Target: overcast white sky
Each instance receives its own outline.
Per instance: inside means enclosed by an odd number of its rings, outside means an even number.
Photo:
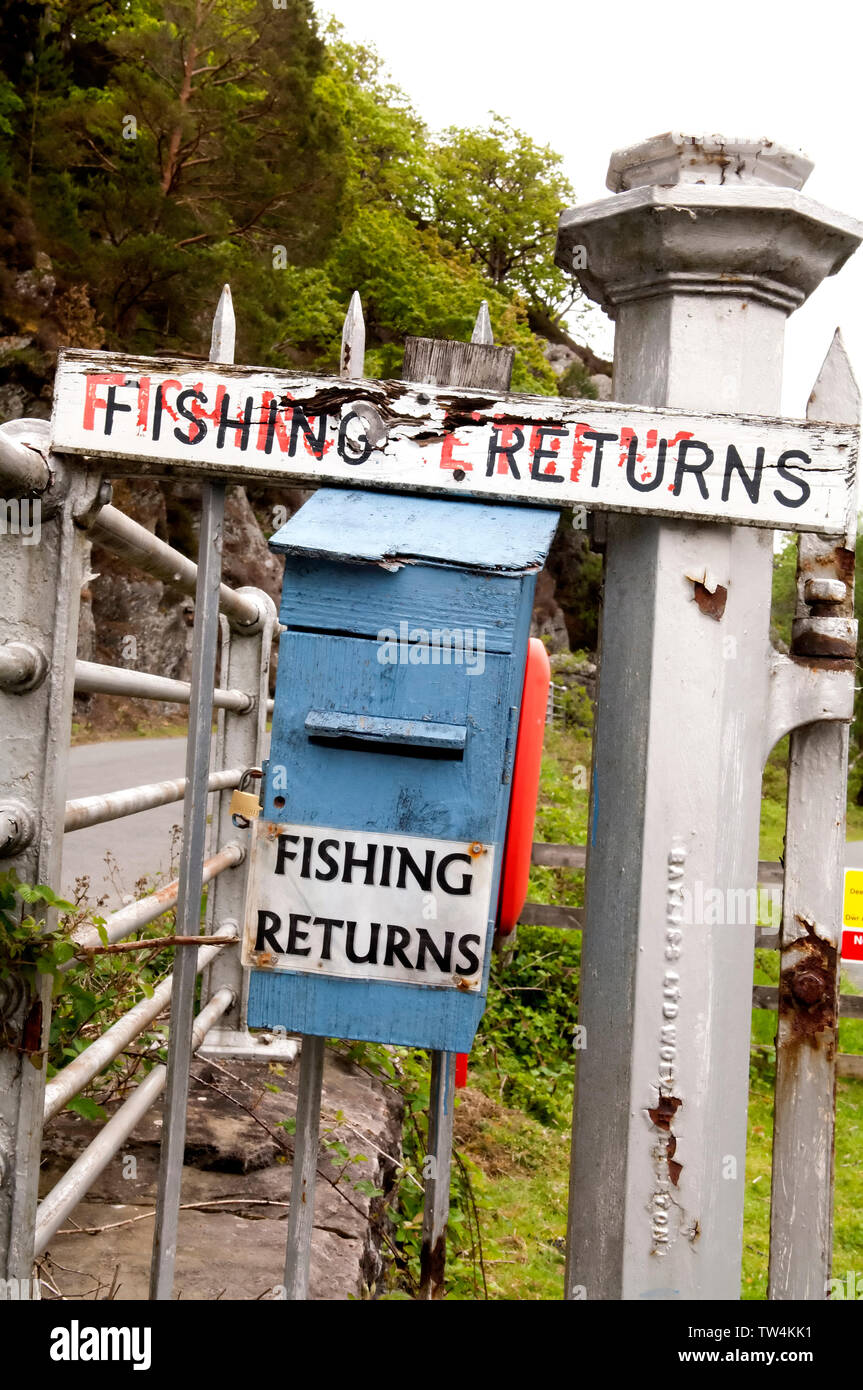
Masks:
[[[607,195],[605,177],[610,152],[666,130],[761,137],[804,150],[816,163],[804,191],[826,205],[863,219],[863,75],[861,71],[862,7],[847,0],[822,0],[814,5],[745,0],[723,0],[715,7],[628,0],[587,4],[580,0],[430,0],[317,0],[320,13],[336,15],[352,39],[373,43],[423,119],[434,129],[482,123],[493,110],[562,155],[579,204]],[[837,276],[830,279],[789,319],[783,412],[800,416],[835,327],[841,326],[859,381],[863,385],[863,247]],[[612,329],[600,313],[593,344],[610,352]]]

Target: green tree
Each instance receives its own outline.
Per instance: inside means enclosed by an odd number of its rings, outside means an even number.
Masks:
[[[561,172],[562,156],[537,144],[496,114],[487,129],[450,129],[434,150],[435,180],[432,197],[437,231],[459,249],[464,249],[495,286],[506,285],[530,303],[536,301],[551,309],[564,311],[573,301],[570,277],[555,267],[553,259],[559,213],[574,202],[574,192]]]

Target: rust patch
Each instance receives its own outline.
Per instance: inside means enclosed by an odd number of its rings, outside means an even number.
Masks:
[[[794,654],[803,657],[828,658],[843,664],[853,663],[856,653],[856,644],[850,640],[810,629],[798,637],[794,644]],[[814,607],[827,608],[826,604],[812,606]]]
[[[809,666],[819,670],[827,670],[846,671],[854,668],[854,661],[850,659],[841,659],[826,657],[821,658],[802,654],[792,650],[790,659],[800,665]]]
[[[683,1104],[682,1100],[674,1096],[660,1095],[656,1108],[648,1108],[647,1113],[654,1126],[669,1136],[665,1146],[665,1157],[670,1181],[676,1188],[679,1184],[679,1180],[683,1165],[674,1158],[677,1146],[677,1139],[671,1130],[671,1124],[677,1111]]]
[[[443,1292],[446,1258],[446,1236],[444,1231],[438,1238],[433,1247],[427,1240],[423,1241],[421,1249],[421,1288],[424,1296],[430,1296],[434,1300],[443,1298]]]
[[[700,581],[694,581],[694,599],[701,612],[717,621],[722,620],[727,602],[728,590],[724,585],[718,585],[712,594]]]
[[[683,1104],[681,1099],[671,1096],[661,1095],[655,1108],[648,1108],[648,1115],[651,1121],[657,1128],[670,1133],[671,1123],[677,1111]]]
[[[819,936],[817,925],[798,914],[795,920],[804,931],[792,944],[797,949],[794,964],[781,971],[779,987],[779,1015],[790,1027],[790,1037],[785,1040],[785,1047],[806,1045],[825,1050],[827,1058],[831,1059],[835,1050],[838,1012],[837,985],[837,947]]]
[[[29,1010],[23,1024],[21,1036],[21,1051],[32,1058],[35,1066],[41,1067],[42,1060],[41,1053],[42,1028],[43,1020],[43,1008],[41,999],[36,999]]]
[[[804,570],[816,576],[818,570],[829,569],[833,572],[828,577],[834,577],[844,582],[849,586],[853,583],[855,572],[855,552],[841,545],[836,545],[832,550],[805,558],[815,563],[805,563]]]
[[[680,1174],[683,1166],[680,1162],[674,1160],[673,1155],[676,1150],[677,1144],[677,1140],[674,1135],[670,1135],[666,1151],[667,1164],[669,1173],[670,1180],[675,1187],[678,1186]]]

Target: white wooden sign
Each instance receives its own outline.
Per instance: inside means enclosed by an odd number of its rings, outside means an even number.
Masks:
[[[258,820],[253,822],[242,959],[246,967],[354,979],[395,982],[472,991],[481,989],[495,847],[411,836],[296,825]]]
[[[845,535],[854,523],[858,430],[850,426],[752,416],[711,415],[610,403],[415,386],[393,381],[343,381],[254,368],[65,351],[59,357],[52,427],[53,450],[114,460],[111,473],[162,473],[297,483],[314,481],[520,503],[638,512]]]

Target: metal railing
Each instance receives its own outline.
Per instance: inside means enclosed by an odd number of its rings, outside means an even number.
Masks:
[[[93,482],[83,461],[48,459],[47,423],[28,421],[0,429],[0,478],[7,489],[59,490],[61,545],[41,547],[42,572],[25,579],[13,569],[19,614],[11,613],[0,638],[0,690],[18,698],[37,692],[38,715],[21,699],[9,707],[28,735],[37,716],[43,722],[33,738],[33,765],[38,769],[40,752],[52,787],[39,822],[25,802],[28,779],[23,767],[22,795],[0,800],[0,853],[24,881],[58,884],[61,834],[125,818],[170,803],[184,801],[184,841],[178,878],[110,914],[101,927],[83,925],[71,933],[79,954],[61,967],[72,972],[88,954],[132,937],[167,912],[177,909],[177,944],[173,971],[46,1083],[26,1077],[29,1093],[13,1083],[0,1105],[1,1148],[31,1214],[16,1230],[14,1211],[0,1204],[0,1275],[19,1275],[38,1256],[144,1115],[169,1085],[172,1065],[156,1065],[134,1089],[37,1208],[35,1202],[40,1126],[26,1172],[20,1153],[5,1154],[5,1135],[14,1137],[23,1106],[51,1120],[122,1055],[139,1036],[170,1009],[170,1046],[175,1042],[177,979],[204,977],[198,1016],[189,1017],[187,1048],[196,1052],[217,1023],[255,1048],[243,1024],[243,976],[236,943],[245,881],[244,833],[233,828],[227,807],[246,767],[260,764],[271,705],[268,689],[269,661],[277,624],[274,604],[267,594],[254,588],[233,589],[220,581],[220,538],[202,515],[205,570],[106,501],[107,489]],[[135,568],[197,598],[191,680],[172,680],[154,673],[76,660],[74,646],[81,580],[86,570],[87,543],[95,541]],[[62,798],[73,692],[137,698],[190,706],[190,751],[185,777],[66,800]],[[214,351],[225,361],[231,330],[230,296],[222,296],[214,327]],[[221,623],[222,658],[219,685],[213,688],[213,662],[202,651],[206,631],[217,634]],[[28,585],[38,597],[54,583],[57,601],[35,616],[28,609]],[[207,934],[200,936],[197,880],[201,887],[209,884]],[[203,853],[209,795],[216,796],[210,853]],[[296,1043],[267,1049],[267,1057],[296,1055]],[[219,717],[212,768],[212,711]],[[233,876],[238,881],[223,895],[219,886]]]
[[[167,1066],[160,1064],[147,1075],[40,1204],[38,1209],[34,1241],[34,1257],[41,1255],[66,1218],[86,1193],[165,1088],[168,1076]],[[201,1046],[207,1033],[234,1002],[231,990],[223,989],[213,996],[195,1019],[191,1041],[193,1053]]]

